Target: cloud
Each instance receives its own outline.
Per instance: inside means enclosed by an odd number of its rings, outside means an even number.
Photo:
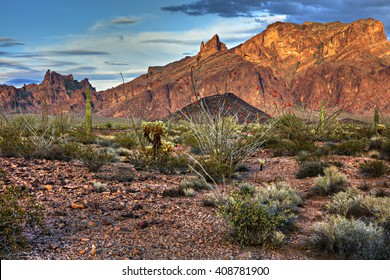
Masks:
[[[267,0],[232,0],[228,1],[222,0],[198,0],[187,4],[166,6],[161,8],[161,10],[176,13],[181,13],[193,16],[202,16],[210,14],[214,14],[223,17],[256,17],[256,13],[266,13],[269,15],[285,15],[287,21],[297,22],[312,21],[328,22],[337,20],[347,22],[354,21],[358,19],[372,17],[380,20],[384,23],[387,33],[390,34],[390,6],[389,1],[383,0],[343,0],[345,1],[331,0],[326,1],[320,0],[303,0],[299,1]]]
[[[0,67],[8,68],[12,69],[23,70],[32,70],[32,69],[28,67],[18,63],[12,61],[0,60]]]
[[[74,68],[69,70],[69,72],[75,73],[86,72],[93,72],[97,70],[98,69],[97,67],[89,66],[79,66],[81,67]]]
[[[104,64],[114,66],[128,66],[129,64],[122,61],[118,61],[110,62],[105,61]]]
[[[15,39],[11,38],[0,37],[0,47],[10,47],[23,45],[25,44],[16,41]]]
[[[120,27],[125,27],[131,25],[133,25],[139,22],[139,18],[127,17],[117,17],[110,20],[102,21],[100,21],[94,24],[90,29],[90,30],[94,32],[107,29],[112,29]]]
[[[189,45],[198,44],[199,42],[199,40],[184,40],[170,39],[166,39],[160,38],[162,39],[153,39],[143,40],[140,42],[145,43],[162,44],[168,44],[185,45]]]
[[[21,78],[17,78],[15,79],[11,79],[6,81],[6,84],[11,85],[13,85],[17,87],[21,85],[28,84],[36,83],[35,84],[42,82],[38,80],[26,79]]]
[[[136,23],[137,23],[138,20],[134,18],[122,17],[117,17],[119,18],[115,18],[111,20],[111,23],[117,25],[130,25]]]
[[[109,53],[104,51],[94,51],[78,49],[79,50],[76,49],[72,50],[66,50],[48,51],[47,53],[52,55],[61,56],[94,56],[109,55]]]

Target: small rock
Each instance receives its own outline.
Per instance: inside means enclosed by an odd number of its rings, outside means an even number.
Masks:
[[[133,206],[133,210],[137,211],[138,210],[143,210],[143,206],[140,204],[136,204]]]
[[[133,213],[131,211],[130,213],[122,214],[121,216],[124,218],[132,218],[136,219],[141,218],[141,216]]]
[[[142,229],[143,229],[149,226],[149,222],[145,221],[140,221],[142,222],[138,222],[137,225]]]
[[[95,227],[96,226],[96,222],[92,221],[89,221],[88,224],[89,227]]]
[[[115,223],[113,221],[107,218],[103,218],[102,220],[102,224],[105,226],[113,225]]]
[[[49,247],[52,251],[53,250],[57,249],[58,246],[57,245],[55,242],[50,242]]]
[[[86,208],[86,204],[82,201],[76,201],[71,203],[71,208],[76,209],[84,209]]]
[[[96,254],[96,246],[94,245],[93,244],[89,253],[91,256],[95,256]]]

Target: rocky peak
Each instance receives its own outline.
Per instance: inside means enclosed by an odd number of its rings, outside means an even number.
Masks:
[[[200,48],[200,52],[198,54],[198,58],[205,58],[218,52],[221,51],[227,50],[227,49],[226,45],[222,42],[221,43],[219,37],[216,33],[206,44],[202,41]]]

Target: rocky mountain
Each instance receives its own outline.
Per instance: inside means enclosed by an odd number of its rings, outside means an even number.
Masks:
[[[328,107],[339,107],[345,111],[358,114],[372,113],[374,107],[378,107],[383,111],[390,112],[390,43],[387,39],[382,22],[370,18],[347,24],[339,22],[325,23],[306,22],[302,24],[276,22],[261,33],[235,48],[227,49],[216,34],[206,45],[202,42],[198,56],[185,58],[162,67],[150,67],[147,73],[126,84],[101,93],[108,106],[99,113],[109,116],[123,116],[131,112],[136,115],[142,115],[151,119],[163,118],[193,102],[196,98],[226,93],[233,93],[251,105],[271,115],[281,107],[292,106],[304,106],[317,110],[323,99]]]
[[[93,89],[92,96],[96,113],[104,116],[123,117],[131,114],[152,120],[166,118],[171,114],[202,98],[219,94],[232,93],[254,107],[271,115],[288,106],[301,106],[307,108],[318,109],[323,99],[328,107],[338,107],[347,112],[359,114],[372,113],[374,107],[380,108],[382,112],[390,113],[390,43],[385,35],[383,23],[370,18],[346,24],[341,22],[323,23],[306,22],[302,24],[276,22],[270,25],[264,31],[235,48],[229,49],[222,43],[217,35],[207,42],[202,42],[198,54],[166,65],[149,67],[148,72],[123,85],[96,93]],[[77,82],[70,76],[61,76],[54,72],[49,71],[40,85],[29,85],[20,89],[4,86],[0,87],[0,100],[6,109],[12,109],[15,100],[27,109],[36,109],[47,101],[53,109],[61,103],[64,107],[76,110],[83,107],[84,98],[83,89],[88,81]]]
[[[79,112],[84,111],[85,105],[85,90],[88,85],[91,90],[91,98],[94,108],[99,109],[102,105],[102,99],[101,97],[92,86],[87,79],[80,81],[74,80],[72,75],[63,76],[55,72],[48,70],[45,75],[42,83],[25,85],[19,89],[12,86],[0,85],[0,102],[2,109],[8,112],[41,112],[44,110],[50,114],[58,114],[62,112],[74,111]]]

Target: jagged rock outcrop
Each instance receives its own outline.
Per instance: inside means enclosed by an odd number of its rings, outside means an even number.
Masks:
[[[204,59],[218,52],[222,51],[227,50],[226,44],[225,44],[221,42],[220,41],[219,37],[216,33],[205,45],[203,41],[202,41],[199,52],[197,55],[197,60]]]
[[[85,79],[80,82],[74,79],[72,75],[63,76],[53,71],[48,70],[45,75],[42,83],[26,85],[19,89],[11,86],[0,86],[0,100],[2,108],[9,112],[40,112],[43,110],[50,114],[58,114],[58,113],[71,111],[76,112],[83,112],[85,107],[85,90],[86,86],[90,86],[93,106],[97,111],[102,105],[100,95],[96,93],[96,89],[92,87],[87,79]]]
[[[339,22],[325,23],[306,22],[299,24],[277,22],[268,26],[267,29],[235,48],[227,49],[216,34],[209,42],[202,43],[198,55],[180,60],[164,66],[154,66],[149,68],[147,73],[123,85],[97,93],[92,89],[92,98],[96,112],[101,115],[113,117],[125,117],[131,114],[152,120],[164,118],[199,99],[217,94],[232,93],[251,105],[271,115],[288,106],[300,106],[317,110],[323,99],[328,107],[338,107],[347,112],[362,114],[372,114],[373,108],[377,107],[384,113],[390,113],[390,45],[381,22],[370,18],[347,24]],[[70,76],[62,76],[49,71],[40,85],[29,85],[20,89],[0,87],[0,99],[5,109],[13,108],[13,104],[18,102],[27,108],[37,108],[47,99],[54,111],[59,99],[66,107],[77,110],[84,107],[83,87],[89,82],[85,79],[79,83]]]

